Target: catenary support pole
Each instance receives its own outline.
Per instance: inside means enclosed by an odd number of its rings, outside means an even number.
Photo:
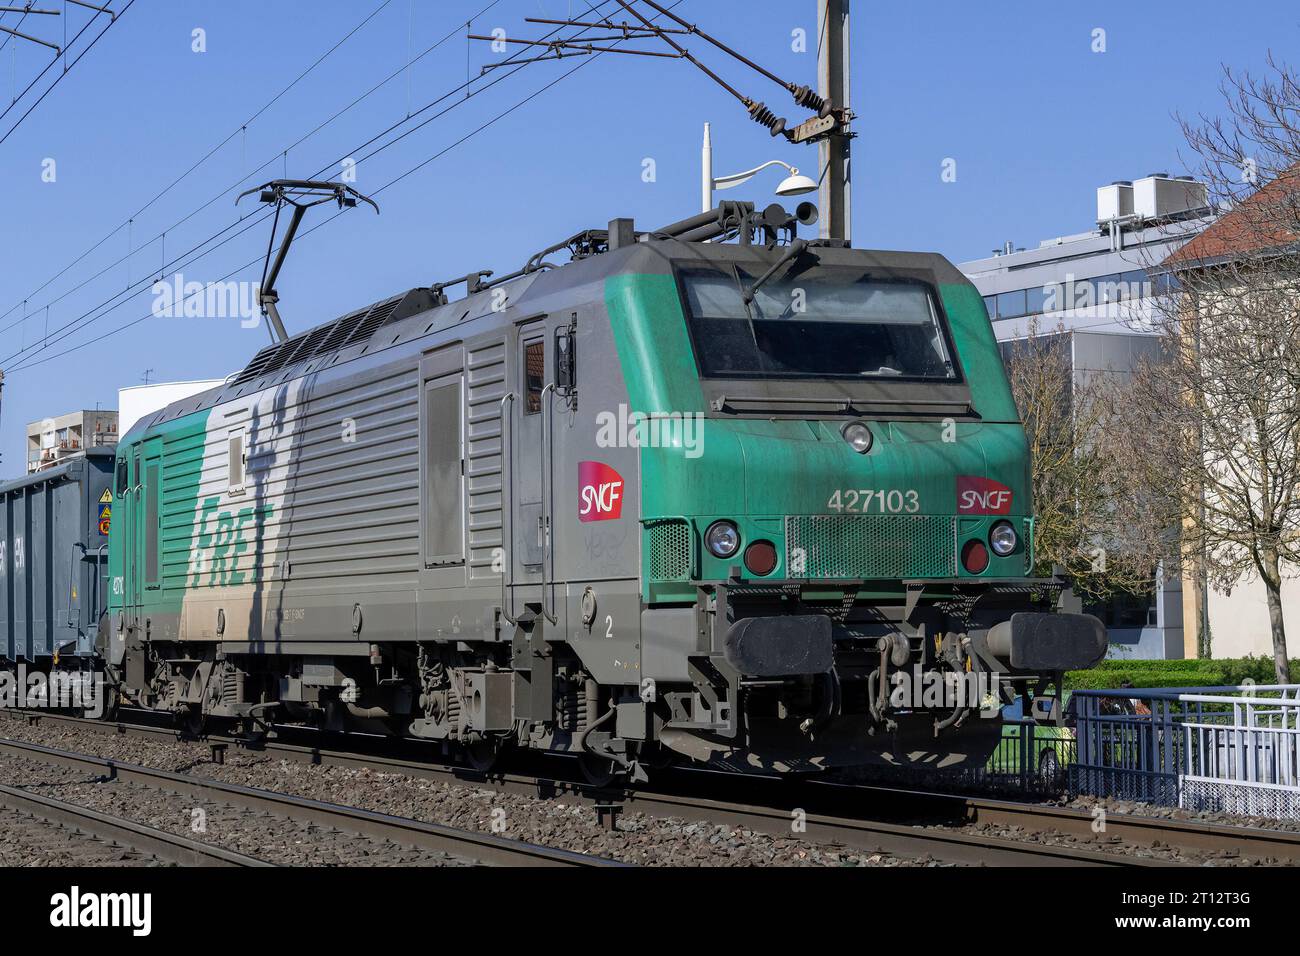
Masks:
[[[701,212],[707,212],[713,208],[712,194],[713,190],[713,174],[712,155],[711,132],[709,123],[705,123],[702,150],[701,205]]]
[[[817,0],[818,18],[818,93],[839,108],[849,108],[849,80],[850,66],[849,43],[849,0]],[[819,142],[819,178],[820,234],[822,238],[851,240],[851,212],[850,205],[851,185],[850,138],[840,135],[833,135]]]

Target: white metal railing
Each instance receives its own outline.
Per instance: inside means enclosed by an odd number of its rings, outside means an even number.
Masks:
[[[1078,748],[1076,764],[1071,768],[1071,788],[1077,792],[1140,800],[1200,810],[1217,810],[1300,820],[1300,685],[1244,685],[1236,687],[1124,689],[1074,691],[1071,700]]]

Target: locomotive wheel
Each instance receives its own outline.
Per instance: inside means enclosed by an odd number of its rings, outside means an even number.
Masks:
[[[480,738],[467,744],[464,749],[467,762],[476,771],[483,773],[489,772],[495,765],[500,755],[502,749],[499,741],[492,738]]]
[[[638,756],[639,761],[644,767],[654,770],[664,770],[678,762],[680,755],[668,748],[660,744],[644,745]]]
[[[579,757],[579,766],[581,774],[587,783],[595,787],[604,787],[610,785],[618,774],[619,768],[612,760],[589,753],[582,753]]]
[[[202,737],[204,722],[204,716],[198,707],[191,706],[176,714],[174,719],[183,736],[196,737]]]
[[[106,684],[104,690],[105,697],[102,703],[101,711],[97,719],[101,721],[110,722],[116,721],[118,716],[119,702],[118,686],[114,684]]]

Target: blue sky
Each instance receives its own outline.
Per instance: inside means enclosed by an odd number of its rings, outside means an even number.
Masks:
[[[258,210],[232,202],[237,191],[276,177],[338,176],[338,159],[365,155],[359,145],[462,84],[498,54],[465,40],[465,22],[474,16],[474,32],[536,36],[547,30],[522,18],[583,13],[587,0],[157,0],[138,0],[0,146],[0,361],[8,374],[0,417],[0,477],[21,473],[24,423],[77,408],[116,405],[116,389],[142,381],[220,377],[242,366],[269,338],[231,318],[148,318],[153,297],[141,280],[196,244]],[[1291,2],[1256,2],[1247,17],[1212,3],[1054,2],[857,2],[853,19],[854,241],[859,247],[937,250],[957,261],[984,255],[1007,238],[1023,245],[1089,228],[1097,185],[1158,170],[1184,172],[1175,114],[1219,111],[1221,64],[1258,70],[1268,50],[1294,60],[1300,15]],[[531,65],[467,100],[461,91],[374,144],[379,145],[440,110],[447,113],[357,166],[357,188],[377,194],[382,213],[350,211],[296,243],[279,285],[282,313],[291,334],[402,289],[484,268],[511,272],[538,248],[619,215],[655,227],[697,211],[701,124],[713,123],[716,173],[734,172],[774,157],[815,171],[815,149],[771,140],[728,95],[687,64],[658,58],[608,56]],[[815,82],[815,41],[806,54],[792,50],[792,30],[815,36],[815,0],[683,0],[677,10],[794,82]],[[270,228],[249,218],[246,231],[201,260],[170,265],[189,281],[210,282],[251,261],[234,278],[257,280]],[[695,40],[690,48],[743,90],[794,119],[800,114],[781,89]],[[46,49],[13,40],[0,49],[0,108],[51,60]],[[452,38],[312,136],[305,135],[447,33]],[[728,196],[768,202],[779,172],[770,171]],[[267,102],[373,12],[366,24],[269,108]],[[21,29],[61,43],[64,23],[32,15]],[[582,68],[480,132],[472,131],[581,63]],[[3,137],[44,83],[0,120]],[[69,5],[69,36],[85,25],[90,12]],[[154,203],[153,197],[222,142],[226,143]],[[45,283],[106,236],[105,242],[53,282]],[[944,159],[956,160],[956,182],[941,180]],[[207,52],[192,51],[194,29],[205,30]],[[385,185],[446,148],[450,150],[389,187]],[[1105,30],[1105,52],[1093,52],[1096,29]],[[654,159],[654,182],[643,182],[644,160]],[[70,58],[100,29],[92,25]]]

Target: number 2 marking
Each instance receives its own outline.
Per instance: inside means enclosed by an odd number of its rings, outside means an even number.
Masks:
[[[613,622],[612,615],[607,615],[606,620],[607,629],[606,630],[606,635],[607,639],[612,639],[613,635]]]

